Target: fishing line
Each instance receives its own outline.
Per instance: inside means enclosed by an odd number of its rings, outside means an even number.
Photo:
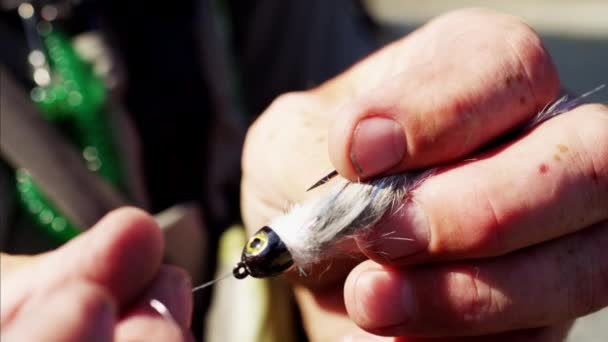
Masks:
[[[233,275],[232,271],[227,273],[217,278],[197,286],[192,288],[192,293],[201,290],[229,277]]]

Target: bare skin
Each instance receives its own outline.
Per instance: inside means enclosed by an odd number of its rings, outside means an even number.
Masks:
[[[415,33],[383,49],[336,78],[311,91],[281,96],[255,123],[248,134],[243,161],[243,215],[249,231],[255,231],[291,203],[315,194],[303,190],[334,168],[351,181],[418,168],[451,163],[421,185],[400,212],[382,221],[371,235],[360,240],[362,263],[330,260],[330,271],[313,273],[308,279],[292,278],[310,339],[330,342],[340,338],[414,341],[427,336],[432,341],[556,341],[564,337],[573,319],[608,305],[608,108],[598,105],[582,106],[500,146],[478,153],[474,152],[514,126],[520,124],[557,96],[560,86],[555,68],[535,33],[518,19],[487,11],[467,10],[442,16]],[[106,217],[95,228],[58,250],[34,257],[2,256],[1,318],[3,340],[188,340],[191,308],[190,285],[182,271],[161,264],[163,241],[157,226],[147,214],[131,209],[122,209]],[[165,320],[147,304],[152,297],[164,302],[176,321]],[[378,238],[387,232],[408,240]],[[472,154],[473,160],[452,163]]]
[[[573,319],[608,306],[608,109],[601,105],[584,105],[500,145],[475,152],[497,137],[524,122],[559,95],[560,83],[554,65],[535,32],[517,18],[483,10],[461,10],[442,16],[416,32],[384,48],[332,80],[313,90],[285,95],[276,100],[249,130],[243,156],[242,206],[246,227],[253,233],[290,204],[316,194],[303,191],[333,168],[348,179],[355,180],[437,165],[447,165],[421,185],[398,213],[381,221],[371,235],[360,240],[361,255],[368,259],[355,266],[331,259],[331,271],[304,279],[292,277],[309,337],[318,341],[334,341],[341,338],[415,341],[422,337],[435,341],[557,341],[563,339]],[[388,232],[413,241],[377,238]]]
[[[167,341],[192,340],[188,329],[192,307],[189,279],[185,272],[175,267],[161,265],[163,242],[160,230],[152,218],[140,210],[132,209],[119,209],[108,215],[89,231],[76,238],[57,250],[32,257],[2,255],[1,320],[3,341]],[[150,299],[156,299],[163,303],[171,313],[175,321],[166,320],[149,305]]]

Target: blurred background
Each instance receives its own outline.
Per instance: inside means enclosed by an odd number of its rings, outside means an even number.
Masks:
[[[140,3],[111,0],[0,0],[0,129],[0,247],[3,252],[36,253],[55,248],[87,228],[109,210],[129,202],[155,214],[167,240],[166,260],[187,269],[197,284],[231,269],[245,240],[239,213],[240,152],[247,127],[277,96],[287,91],[309,89],[338,74],[377,48],[416,29],[431,18],[454,9],[466,7],[487,7],[522,17],[540,34],[559,70],[564,88],[579,94],[608,82],[608,2],[604,0],[477,1],[351,0],[257,0],[187,0],[174,2]],[[241,282],[223,282],[212,290],[197,294],[193,333],[202,341],[282,341],[306,339],[288,288],[274,280],[249,280]],[[579,320],[572,332],[570,341],[605,341],[608,337],[608,311]],[[605,102],[605,92],[593,98]]]

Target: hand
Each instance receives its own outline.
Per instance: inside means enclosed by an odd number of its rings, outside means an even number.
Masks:
[[[137,340],[174,341],[191,339],[188,329],[190,323],[191,305],[190,283],[186,274],[176,267],[162,266],[163,242],[161,231],[149,215],[134,209],[119,209],[106,216],[95,227],[56,250],[34,257],[20,257],[2,254],[1,320],[3,341],[128,341]],[[173,317],[173,321],[164,318],[149,305],[150,299],[157,299],[165,305]]]
[[[447,340],[459,336],[472,336],[461,340],[556,340],[564,337],[572,319],[608,305],[608,204],[608,108],[588,104],[554,119],[504,145],[474,156],[474,160],[453,164],[425,181],[399,211],[384,219],[371,234],[359,241],[363,253],[371,259],[355,267],[344,284],[342,280],[349,267],[335,259],[329,272],[309,277],[316,281],[295,289],[309,336],[312,340],[334,340],[342,336],[368,338],[373,336],[355,327],[345,316],[367,331],[382,336],[424,336]],[[247,229],[255,231],[291,203],[312,195],[303,191],[331,169],[352,180],[443,164],[462,159],[528,119],[558,96],[560,85],[556,70],[536,34],[518,19],[482,10],[463,10],[440,17],[409,36],[386,47],[339,76],[314,90],[282,96],[256,121],[247,137],[243,159],[242,208]],[[378,239],[386,233],[415,240]]]

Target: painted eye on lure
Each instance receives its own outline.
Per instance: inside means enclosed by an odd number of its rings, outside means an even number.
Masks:
[[[242,279],[250,275],[256,278],[263,278],[277,275],[283,272],[293,265],[293,259],[285,244],[273,229],[266,225],[253,235],[246,244],[241,255],[241,261],[237,264],[233,270],[233,275],[238,279]]]

